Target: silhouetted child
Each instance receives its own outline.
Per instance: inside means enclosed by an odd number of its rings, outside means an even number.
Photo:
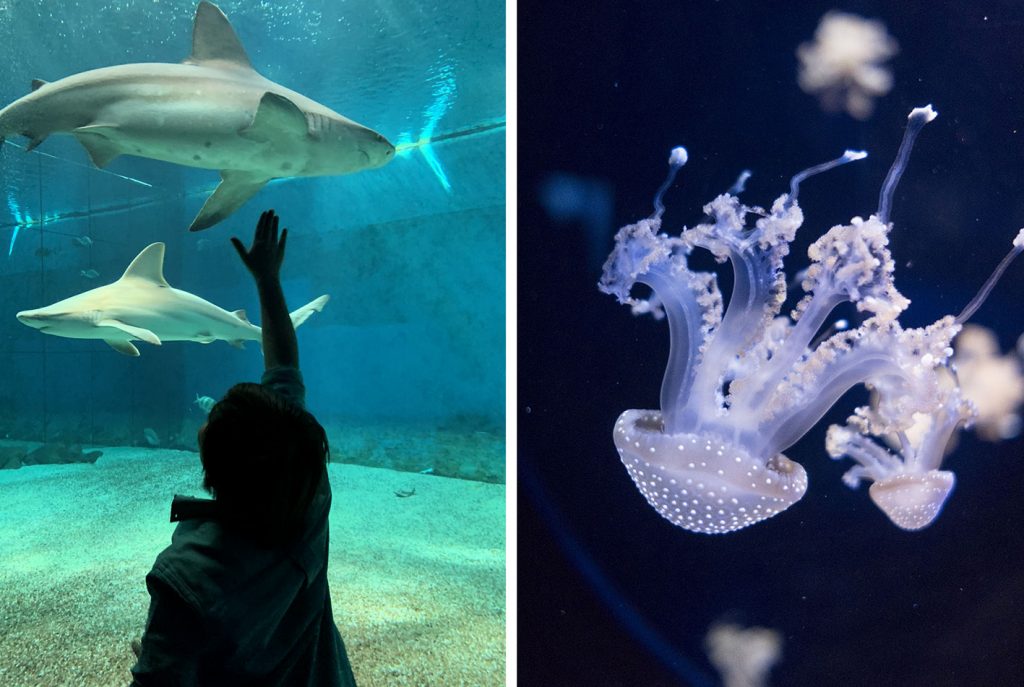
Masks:
[[[272,210],[262,213],[249,251],[237,238],[230,239],[256,282],[260,300],[265,370],[261,384],[237,383],[212,409],[198,436],[205,488],[215,497],[211,500],[175,496],[170,520],[179,521],[170,546],[160,553],[146,580],[151,599],[147,625],[140,643],[132,643],[138,659],[132,670],[135,687],[196,685],[221,687],[266,686],[355,686],[355,682],[342,639],[333,619],[327,575],[331,491],[326,472],[328,446],[324,429],[304,407],[305,390],[299,370],[297,343],[278,275],[285,250],[287,228],[278,236],[278,218]]]

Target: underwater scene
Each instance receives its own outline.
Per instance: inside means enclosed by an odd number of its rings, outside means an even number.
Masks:
[[[519,684],[762,687],[766,685],[1024,685],[1024,546],[1022,406],[1024,395],[1024,98],[1024,7],[1010,2],[617,2],[519,5],[518,253],[518,547],[518,628]]]
[[[196,438],[227,391],[239,382],[260,382],[265,363],[261,343],[266,283],[241,259],[263,212],[273,207],[289,234],[279,280],[301,356],[306,408],[322,425],[328,445],[330,554],[316,567],[295,553],[307,585],[322,584],[325,628],[336,624],[359,685],[497,685],[505,683],[505,3],[426,4],[405,0],[255,2],[171,0],[0,2],[0,245],[0,685],[129,685],[138,653],[156,641],[158,584],[147,573],[180,530],[168,519],[174,495],[209,499]],[[292,678],[266,672],[260,684],[299,684]],[[136,684],[192,684],[154,681],[136,669]],[[267,346],[267,365],[281,354]]]

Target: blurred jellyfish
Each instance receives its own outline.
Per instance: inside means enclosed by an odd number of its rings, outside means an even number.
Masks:
[[[975,405],[978,414],[974,424],[974,430],[980,438],[990,441],[1014,438],[1020,433],[1021,421],[1018,411],[1024,399],[1024,376],[1020,360],[1015,353],[1000,355],[998,339],[990,329],[976,325],[966,325],[954,342],[955,353],[953,361],[964,396]]]
[[[724,687],[768,687],[768,675],[773,665],[781,659],[783,641],[781,633],[772,629],[761,627],[744,628],[739,625],[719,622],[711,626],[705,638],[705,646],[709,659],[722,677]]]
[[[892,88],[892,73],[883,63],[898,53],[898,42],[887,33],[884,24],[876,20],[868,20],[853,14],[831,11],[822,18],[815,32],[815,41],[801,44],[796,52],[800,62],[798,84],[808,94],[817,95],[823,108],[832,112],[844,110],[856,119],[865,120],[872,114],[875,98],[885,95]]]
[[[604,180],[582,177],[568,173],[557,172],[549,175],[540,185],[540,201],[548,215],[553,221],[561,223],[579,222],[583,229],[586,240],[588,266],[595,271],[599,271],[608,247],[608,238],[612,226],[613,200],[611,185]]]

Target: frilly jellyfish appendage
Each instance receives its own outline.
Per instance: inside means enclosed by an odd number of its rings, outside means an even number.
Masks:
[[[948,437],[970,416],[970,405],[961,400],[957,389],[944,393],[939,374],[952,352],[950,344],[965,318],[946,317],[926,328],[904,330],[897,319],[910,302],[893,285],[894,264],[888,248],[889,211],[895,186],[905,167],[915,135],[935,114],[930,107],[912,111],[901,149],[883,188],[878,213],[831,229],[812,244],[802,286],[806,294],[790,316],[779,316],[788,291],[783,261],[804,218],[797,201],[799,184],[811,175],[865,156],[855,151],[794,176],[790,189],[767,210],[742,204],[732,193],[720,195],[704,207],[708,220],[673,237],[661,231],[664,185],[658,192],[654,215],[621,229],[598,286],[639,314],[668,319],[671,347],[660,395],[660,410],[628,410],[619,417],[614,430],[614,441],[628,472],[649,503],[671,523],[698,533],[723,533],[738,530],[783,511],[802,497],[808,484],[805,470],[783,453],[805,435],[851,387],[863,383],[878,392],[877,407],[859,409],[848,428],[833,428],[828,446],[833,456],[848,455],[860,463],[846,476],[849,485],[870,479],[872,498],[899,526],[916,530],[935,518],[953,485],[952,474],[938,469]],[[691,270],[687,258],[697,247],[732,265],[734,284],[726,309],[714,273]],[[922,412],[938,418],[917,446],[905,440],[901,457],[873,443],[871,436],[898,435]],[[850,301],[865,318],[857,328],[829,327],[828,319],[836,305]],[[686,161],[673,155],[671,176]],[[638,283],[652,292],[642,297],[633,292]]]

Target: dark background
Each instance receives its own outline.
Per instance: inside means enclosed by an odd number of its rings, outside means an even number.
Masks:
[[[666,323],[637,317],[595,288],[600,266],[594,256],[608,254],[615,228],[648,215],[671,146],[687,145],[691,159],[666,197],[665,229],[699,222],[702,205],[730,186],[742,168],[754,171],[743,200],[768,206],[796,172],[852,148],[869,150],[870,157],[806,182],[799,197],[806,218],[787,264],[789,274],[806,265],[806,246],[831,226],[876,210],[879,188],[896,152],[909,110],[931,102],[940,115],[923,131],[895,199],[891,240],[898,288],[914,302],[900,321],[914,327],[961,310],[1003,255],[1024,219],[1024,8],[1018,2],[850,2],[837,8],[884,21],[902,50],[891,62],[896,84],[866,123],[826,112],[797,86],[796,46],[809,39],[831,3],[713,2],[557,2],[520,0],[518,8],[519,136],[519,371],[518,672],[522,685],[718,685],[702,646],[707,627],[719,618],[779,629],[785,638],[783,657],[771,680],[776,685],[1024,685],[1024,512],[1024,442],[985,443],[966,432],[943,466],[956,472],[958,484],[937,522],[919,533],[899,531],[871,504],[864,486],[853,492],[839,482],[850,461],[830,462],[824,449],[824,430],[865,398],[862,390],[851,392],[821,424],[786,454],[806,467],[811,483],[803,500],[767,522],[720,538],[691,534],[664,521],[641,497],[618,460],[611,439],[612,422],[626,408],[655,408],[669,344]],[[595,223],[554,221],[541,205],[542,188],[553,173],[568,173],[606,185],[614,202],[606,231]],[[1005,352],[1024,330],[1024,260],[1011,269],[973,322],[995,329]],[[718,279],[727,293],[731,278],[727,270]]]

